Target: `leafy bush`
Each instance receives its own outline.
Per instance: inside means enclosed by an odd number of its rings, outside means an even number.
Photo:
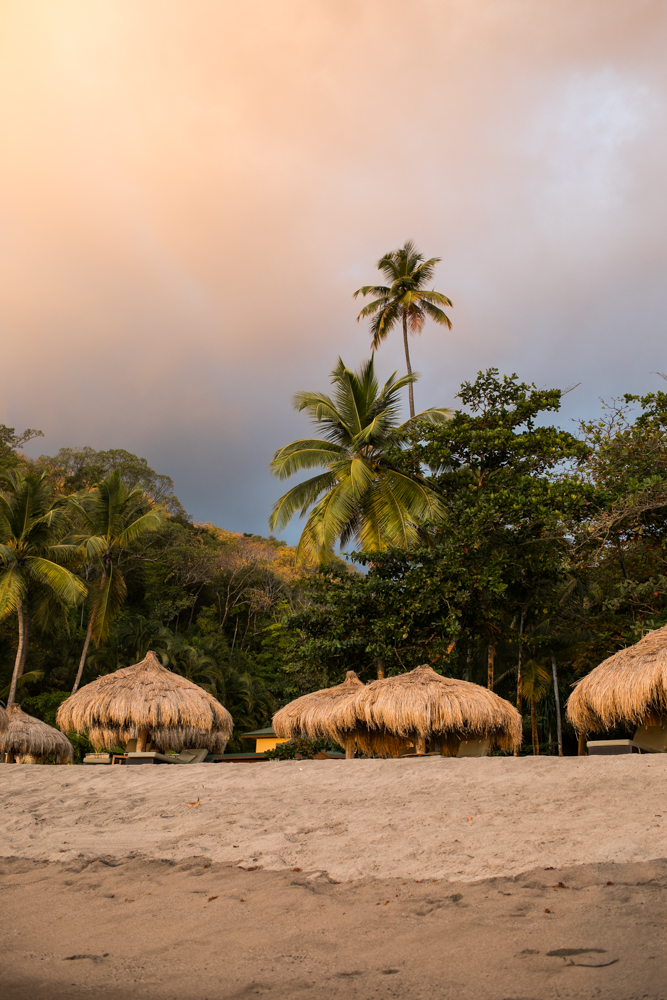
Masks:
[[[342,752],[340,747],[331,740],[323,739],[313,739],[306,737],[299,737],[277,745],[274,749],[265,752],[265,757],[274,760],[311,759],[319,752]]]

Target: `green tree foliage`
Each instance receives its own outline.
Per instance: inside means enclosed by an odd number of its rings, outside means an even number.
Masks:
[[[44,436],[42,431],[34,429],[26,429],[22,434],[17,434],[14,428],[10,428],[3,424],[0,424],[0,468],[13,467],[25,461],[25,457],[21,451],[22,446],[35,438]]]
[[[451,330],[451,322],[443,307],[451,307],[452,303],[444,294],[424,288],[432,280],[436,265],[442,258],[426,259],[416,248],[412,241],[407,241],[402,248],[384,255],[376,266],[390,284],[363,286],[354,293],[354,297],[371,295],[376,297],[361,310],[358,319],[372,317],[371,325],[372,347],[375,351],[399,322],[402,326],[404,347],[408,375],[412,374],[408,336],[421,333],[427,317]],[[408,382],[410,418],[415,417],[413,382]]]
[[[464,406],[446,423],[421,429],[407,447],[392,456],[405,470],[428,467],[428,484],[439,495],[443,511],[438,522],[429,526],[426,546],[412,550],[398,549],[356,556],[369,572],[351,577],[333,571],[308,584],[311,606],[284,621],[295,671],[303,671],[309,663],[318,676],[333,684],[350,667],[371,677],[378,659],[383,659],[389,672],[400,672],[428,661],[438,670],[487,684],[490,651],[494,662],[494,686],[520,704],[523,694],[522,660],[555,640],[551,634],[536,633],[556,601],[571,565],[571,527],[587,520],[596,490],[583,477],[574,473],[590,454],[590,445],[555,426],[543,424],[544,415],[559,410],[560,391],[543,391],[490,369],[462,387],[460,395]]]
[[[75,546],[62,542],[67,526],[63,502],[54,501],[52,488],[46,476],[31,472],[24,475],[16,470],[10,470],[0,475],[0,619],[16,613],[18,625],[18,643],[7,703],[14,703],[18,681],[24,671],[27,655],[31,616],[48,621],[50,603],[55,601],[65,605],[74,605],[82,601],[86,593],[86,585],[63,564],[74,560],[76,553]]]
[[[76,448],[61,448],[54,457],[44,455],[32,463],[36,469],[47,473],[56,491],[61,494],[67,495],[94,487],[114,473],[118,474],[125,489],[129,491],[140,489],[154,504],[163,508],[173,517],[187,519],[187,514],[174,492],[174,484],[169,476],[156,473],[145,460],[123,449],[113,449],[105,451],[97,451],[89,447]],[[30,436],[41,436],[41,432],[25,431]]]
[[[169,667],[210,690],[226,704],[236,721],[234,749],[245,749],[238,734],[268,724],[274,709],[296,696],[342,680],[346,669],[354,668],[368,681],[381,669],[394,674],[428,661],[439,671],[492,686],[524,711],[524,752],[558,753],[558,717],[575,681],[609,655],[667,621],[667,393],[622,397],[572,435],[556,425],[562,395],[557,389],[541,389],[491,369],[461,387],[460,407],[448,422],[410,422],[378,438],[377,470],[388,469],[424,486],[437,498],[438,516],[414,517],[415,537],[384,549],[369,547],[353,556],[362,573],[336,560],[322,567],[297,562],[295,550],[272,538],[236,534],[173,515],[132,543],[121,559],[127,594],[122,608],[110,622],[108,634],[88,656],[81,682],[140,660],[152,647]],[[16,686],[25,707],[49,721],[75,679],[88,624],[85,613],[31,575],[25,600],[32,624],[29,661]],[[75,530],[64,495],[95,489],[97,482],[68,483],[54,470],[51,496],[41,495],[38,475],[29,520],[36,548],[53,545],[52,560],[85,585],[95,583],[95,573],[69,561],[68,538]],[[17,657],[17,611],[8,611],[0,622],[0,692],[10,690]],[[339,401],[319,398],[323,435],[313,445],[343,444],[335,436],[346,433],[333,414]],[[54,537],[41,538],[40,502],[56,528]],[[566,754],[577,752],[574,734],[565,721],[562,738]],[[16,451],[13,473],[24,478],[31,464]],[[621,728],[612,735],[632,735]]]
[[[450,417],[450,410],[432,407],[398,427],[399,392],[407,384],[411,384],[417,376],[409,375],[397,380],[395,372],[380,389],[372,357],[355,372],[347,369],[340,358],[332,373],[333,396],[317,392],[296,393],[294,404],[298,412],[306,411],[314,424],[324,432],[324,437],[296,441],[277,451],[270,466],[274,474],[283,479],[312,468],[323,467],[325,471],[293,487],[274,504],[269,524],[272,529],[285,527],[297,511],[303,517],[311,506],[297,549],[298,558],[330,562],[335,542],[345,545],[354,537],[366,551],[379,551],[390,545],[410,547],[418,541],[420,524],[439,516],[440,506],[437,496],[424,481],[419,470],[402,467],[387,454],[399,430],[408,430],[418,419],[420,426],[442,423]]]
[[[78,493],[68,499],[68,507],[74,519],[74,532],[71,537],[85,566],[89,600],[89,622],[80,662],[72,693],[78,690],[91,640],[98,646],[109,634],[111,622],[121,609],[127,596],[127,588],[121,562],[147,533],[158,530],[166,519],[163,509],[154,505],[139,487],[128,488],[123,483],[120,470],[116,469],[94,488]]]

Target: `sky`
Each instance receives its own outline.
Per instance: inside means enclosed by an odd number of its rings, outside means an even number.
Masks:
[[[562,423],[598,412],[599,398],[661,388],[656,371],[666,371],[667,155],[667,4],[659,0],[289,0],[0,0],[0,423],[43,429],[45,437],[27,447],[32,456],[70,446],[128,449],[174,479],[176,492],[195,519],[211,521],[231,530],[266,533],[270,505],[287,486],[270,477],[267,465],[276,448],[312,432],[305,418],[290,409],[295,390],[325,389],[337,356],[353,367],[369,355],[369,334],[351,294],[361,285],[377,281],[377,258],[412,238],[426,255],[441,257],[433,285],[453,300],[451,332],[430,324],[411,343],[417,407],[455,404],[458,385],[489,366],[550,388],[582,383],[564,399]],[[376,356],[382,378],[405,367],[400,336],[392,335]],[[283,537],[298,538],[298,521]]]

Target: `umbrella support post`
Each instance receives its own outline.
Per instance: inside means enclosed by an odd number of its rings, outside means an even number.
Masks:
[[[418,736],[415,741],[415,753],[418,755],[426,755],[426,738],[423,736]]]
[[[136,748],[136,752],[145,752],[148,739],[148,733],[147,729],[141,729],[138,734]]]
[[[348,737],[345,741],[345,759],[352,759],[355,757],[356,747],[355,741],[353,737]]]
[[[578,755],[583,756],[587,755],[587,745],[586,747],[587,739],[587,733],[580,733],[578,739]]]

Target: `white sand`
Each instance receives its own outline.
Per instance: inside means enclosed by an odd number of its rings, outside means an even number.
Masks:
[[[625,756],[588,758],[526,758],[311,761],[154,767],[51,767],[8,765],[0,767],[0,855],[61,862],[77,857],[125,858],[132,856],[178,860],[200,855],[215,862],[274,870],[297,868],[326,873],[340,882],[363,877],[442,878],[461,881],[516,874],[539,866],[556,868],[598,862],[635,862],[667,857],[667,755]]]

